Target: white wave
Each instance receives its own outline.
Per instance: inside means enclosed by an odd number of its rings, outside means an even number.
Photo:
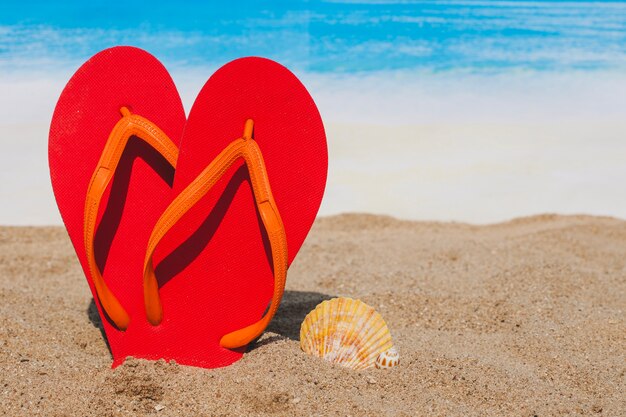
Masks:
[[[526,71],[493,74],[408,72],[382,72],[349,76],[325,75],[296,71],[317,102],[327,128],[330,156],[329,181],[322,214],[355,211],[384,213],[406,218],[488,222],[543,212],[604,214],[626,218],[626,194],[619,188],[626,177],[626,118],[626,73],[602,71],[564,74]],[[73,70],[68,68],[48,71],[43,68],[39,71],[4,73],[0,78],[0,174],[0,224],[55,224],[60,222],[51,194],[47,170],[47,130],[56,100]],[[188,69],[174,66],[172,73],[187,109],[213,68]]]

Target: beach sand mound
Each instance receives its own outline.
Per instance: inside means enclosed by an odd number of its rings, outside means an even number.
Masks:
[[[101,322],[66,232],[61,228],[0,228],[0,411],[7,415],[281,415],[404,416],[427,415],[626,415],[626,319],[626,222],[610,218],[544,215],[488,226],[403,221],[370,215],[343,215],[319,219],[290,270],[285,296],[276,319],[240,362],[224,369],[209,370],[131,359],[115,370],[110,369],[111,358],[101,331]],[[401,365],[388,371],[374,369],[358,372],[337,367],[302,353],[298,342],[300,322],[320,301],[336,296],[357,297],[376,308],[386,319],[401,355]]]

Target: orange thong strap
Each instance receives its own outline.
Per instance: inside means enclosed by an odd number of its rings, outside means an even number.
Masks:
[[[220,345],[232,349],[244,346],[262,334],[275,314],[277,310],[284,291],[288,261],[287,242],[284,227],[272,195],[265,166],[260,149],[252,137],[253,120],[246,120],[243,136],[230,144],[200,173],[198,177],[181,192],[165,211],[156,224],[148,243],[148,247],[144,264],[144,298],[147,317],[151,324],[158,325],[162,320],[163,313],[157,280],[155,276],[152,257],[159,242],[187,211],[200,200],[238,159],[242,158],[248,167],[255,201],[270,243],[272,255],[274,278],[274,290],[270,306],[264,316],[258,321],[246,327],[227,334],[221,338]]]
[[[110,290],[104,280],[95,260],[94,241],[98,212],[102,197],[115,172],[123,152],[130,137],[135,135],[154,147],[175,169],[178,156],[178,147],[168,138],[165,133],[148,120],[136,114],[132,114],[125,106],[120,109],[122,116],[111,132],[89,184],[85,203],[84,220],[84,244],[90,273],[93,280],[97,296],[104,311],[120,330],[126,330],[130,321],[130,317]]]

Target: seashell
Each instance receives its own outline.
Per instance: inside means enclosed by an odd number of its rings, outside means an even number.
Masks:
[[[361,301],[348,298],[335,298],[321,303],[307,315],[301,326],[300,337],[300,346],[305,353],[322,358],[330,362],[353,369],[366,369],[374,366],[377,358],[393,346],[389,330],[381,315],[371,307]]]
[[[395,366],[399,365],[399,354],[396,348],[392,347],[378,356],[375,362],[376,368],[381,369],[388,369]]]

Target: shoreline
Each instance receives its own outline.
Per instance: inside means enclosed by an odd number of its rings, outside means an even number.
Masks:
[[[324,216],[347,212],[372,212],[410,220],[456,221],[477,224],[489,224],[517,217],[549,212],[568,214],[582,213],[626,218],[626,200],[616,187],[626,175],[626,166],[619,155],[626,154],[626,124],[599,125],[589,122],[563,124],[418,124],[410,126],[360,125],[341,123],[326,123],[329,151],[329,172],[326,190],[319,215]],[[0,225],[60,225],[61,221],[51,189],[47,161],[47,125],[8,127],[0,124],[0,140],[4,145],[0,175],[7,178],[0,190]],[[19,141],[8,141],[19,136]]]

